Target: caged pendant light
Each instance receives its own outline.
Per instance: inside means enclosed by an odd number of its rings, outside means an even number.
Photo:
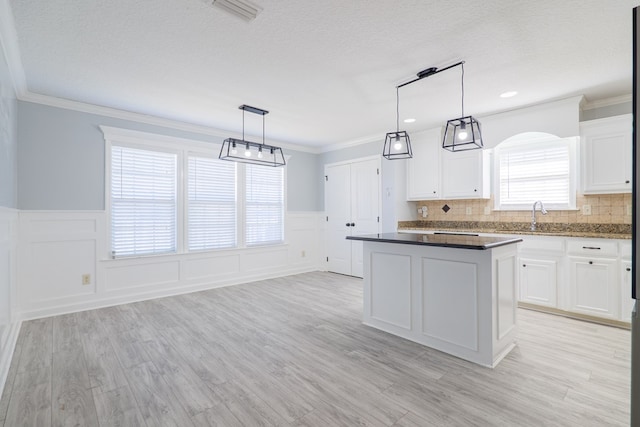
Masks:
[[[481,135],[480,124],[476,119],[471,116],[464,116],[464,61],[440,69],[434,67],[428,68],[417,73],[417,78],[397,86],[397,130],[386,134],[383,156],[388,159],[412,158],[412,154],[409,136],[406,131],[399,131],[399,102],[398,89],[428,77],[458,66],[462,66],[462,116],[448,121],[446,127],[442,144],[442,148],[451,151],[461,151],[484,148]]]
[[[453,152],[458,151],[463,151],[483,148],[480,124],[476,119],[471,116],[464,116],[464,60],[460,64],[462,68],[461,93],[462,97],[461,101],[462,111],[461,117],[449,120],[447,123],[443,140],[442,148]]]
[[[286,165],[285,159],[281,148],[274,146],[265,144],[265,120],[264,116],[269,113],[268,111],[243,104],[238,108],[243,110],[242,133],[242,140],[234,138],[228,138],[224,140],[219,156],[219,160],[225,160],[258,165],[277,167]],[[245,111],[261,115],[263,119],[262,143],[258,143],[245,140]]]
[[[396,89],[396,114],[397,124],[395,132],[390,132],[386,134],[385,143],[383,151],[383,156],[390,160],[411,158],[413,157],[409,135],[406,131],[399,131],[399,85]]]

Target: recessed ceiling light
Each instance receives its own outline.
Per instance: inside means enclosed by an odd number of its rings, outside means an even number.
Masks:
[[[408,119],[404,119],[404,123],[412,123],[416,121],[416,119],[414,118],[406,118]]]
[[[516,91],[508,91],[501,94],[500,95],[501,98],[509,98],[517,95],[519,93]]]

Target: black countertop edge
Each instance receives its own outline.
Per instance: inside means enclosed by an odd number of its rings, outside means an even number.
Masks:
[[[501,246],[522,242],[522,238],[513,238],[491,237],[454,234],[429,234],[407,233],[383,233],[379,234],[346,236],[347,240],[354,240],[384,243],[405,244],[425,246],[432,246],[462,249],[481,250],[485,250],[495,248]]]

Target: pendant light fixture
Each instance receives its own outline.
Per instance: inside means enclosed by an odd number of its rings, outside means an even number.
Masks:
[[[396,114],[397,124],[395,132],[390,132],[386,134],[385,143],[383,151],[383,156],[387,159],[391,160],[400,159],[412,158],[412,150],[409,136],[407,132],[399,130],[399,85],[396,89]]]
[[[448,121],[446,127],[442,145],[442,148],[452,151],[462,151],[474,149],[481,149],[483,146],[479,122],[471,116],[464,116],[464,61],[440,69],[433,67],[428,68],[417,73],[417,78],[397,86],[397,130],[386,134],[383,156],[388,159],[412,158],[412,154],[409,136],[406,131],[399,131],[399,98],[398,89],[428,77],[458,66],[462,66],[462,117]]]
[[[243,110],[242,131],[242,140],[234,138],[228,138],[224,140],[218,159],[259,165],[277,167],[286,165],[285,159],[281,148],[274,146],[265,144],[265,120],[264,116],[269,113],[268,111],[243,104],[238,108]],[[262,143],[258,143],[245,140],[245,111],[261,115],[263,119]]]
[[[475,149],[482,149],[483,145],[480,127],[480,123],[471,116],[464,116],[464,60],[460,63],[462,70],[461,90],[462,98],[462,112],[461,117],[449,120],[447,123],[443,140],[442,147],[445,149],[453,152],[458,151],[463,151]]]

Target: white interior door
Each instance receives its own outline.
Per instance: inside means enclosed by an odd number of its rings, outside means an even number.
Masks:
[[[351,275],[351,241],[345,239],[350,233],[351,215],[351,195],[350,191],[351,169],[349,164],[326,167],[325,173],[326,177],[325,186],[325,211],[327,218],[327,240],[326,244],[328,257],[328,271],[344,274]]]
[[[379,159],[372,159],[351,164],[351,223],[354,224],[351,228],[352,235],[374,234],[379,232],[379,227],[380,223],[379,212],[380,183],[379,182]],[[351,275],[361,277],[363,277],[363,241],[352,241],[352,256]]]
[[[345,240],[349,235],[378,233],[380,224],[380,181],[379,177],[380,159],[370,159],[351,163],[329,166],[325,168],[326,179],[325,186],[325,210],[327,217],[327,245],[328,271],[361,277],[363,273],[363,242]]]

